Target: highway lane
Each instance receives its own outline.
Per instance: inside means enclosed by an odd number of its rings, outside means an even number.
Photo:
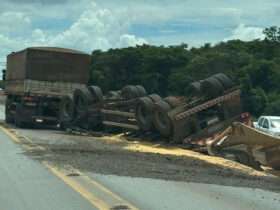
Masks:
[[[85,176],[80,176],[81,172],[76,173],[71,170],[59,169],[47,162],[38,162],[29,157],[24,154],[24,150],[32,149],[32,146],[24,144],[21,140],[8,130],[0,126],[0,169],[1,173],[0,182],[0,187],[1,191],[0,198],[0,209],[17,210],[42,210],[46,209],[51,210],[71,210],[106,209],[110,209],[120,207],[125,207],[132,210],[137,208],[132,204],[108,189],[98,182]],[[39,149],[44,150],[44,148],[39,146]]]
[[[27,157],[23,154],[23,150],[20,146],[16,144],[1,130],[0,133],[0,197],[0,210],[71,210],[84,209],[89,210],[96,209],[94,206],[57,177],[53,175],[50,171],[41,164]]]
[[[243,210],[274,210],[279,209],[280,203],[279,193],[275,193],[263,190],[251,188],[223,186],[211,184],[193,183],[173,181],[160,180],[144,178],[121,177],[112,175],[106,176],[98,174],[90,174],[89,172],[88,176],[96,180],[128,200],[133,201],[139,209],[152,210],[156,209],[161,210],[168,209],[173,210],[177,209],[179,210],[183,209],[190,210],[206,210],[204,209],[213,210],[234,210],[238,209]]]

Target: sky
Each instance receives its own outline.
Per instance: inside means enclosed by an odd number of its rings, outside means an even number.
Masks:
[[[200,46],[206,43],[214,44],[223,41],[234,39],[238,39],[246,41],[264,38],[262,31],[266,27],[280,24],[280,4],[279,0],[208,0],[0,0],[0,68],[5,68],[6,54],[33,46],[53,46],[71,48],[87,52],[98,49],[104,50],[145,44],[160,45],[173,45],[186,43],[190,46]]]

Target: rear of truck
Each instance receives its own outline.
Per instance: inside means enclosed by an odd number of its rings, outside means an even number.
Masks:
[[[90,55],[85,53],[73,50],[60,48],[40,47],[35,47],[33,48],[28,48],[19,52],[11,53],[7,58],[7,68],[5,86],[5,92],[7,96],[6,105],[6,122],[10,123],[14,123],[19,127],[23,127],[36,124],[34,123],[49,123],[54,124],[59,122],[60,102],[62,97],[73,93],[75,89],[86,86],[89,76]]]

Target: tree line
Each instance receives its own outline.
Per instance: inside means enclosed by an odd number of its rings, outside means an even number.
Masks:
[[[265,39],[246,42],[238,40],[232,40],[214,45],[207,43],[200,47],[194,47],[190,48],[187,44],[182,44],[174,46],[159,46],[145,45],[120,49],[110,49],[105,52],[98,50],[92,52],[91,72],[90,83],[100,86],[105,91],[119,89],[128,84],[140,84],[144,86],[149,93],[157,93],[163,96],[170,95],[187,95],[186,89],[191,82],[205,78],[215,73],[221,72],[230,76],[242,88],[242,98],[244,110],[249,112],[256,116],[263,114],[272,115],[280,115],[280,28],[275,26],[264,29]]]

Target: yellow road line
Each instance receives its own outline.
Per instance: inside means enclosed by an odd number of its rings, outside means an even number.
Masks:
[[[123,204],[124,204],[129,207],[129,209],[133,210],[137,210],[139,209],[126,200],[122,198],[113,192],[111,191],[103,185],[91,178],[86,175],[77,169],[73,168],[73,171],[77,172],[83,180],[92,185],[96,188],[106,193],[111,197]]]
[[[0,125],[1,130],[7,135],[11,138],[12,141],[18,144],[22,142],[12,133],[7,129],[5,127],[1,126]]]
[[[87,200],[95,207],[99,209],[110,209],[110,206],[98,198],[94,196],[94,195],[84,188],[78,183],[74,181],[70,178],[66,176],[60,172],[56,169],[45,162],[42,163],[53,173],[53,174],[59,178],[65,183],[81,195]],[[7,129],[1,126],[0,127],[0,128],[5,134],[9,136],[12,141],[18,144],[22,143],[22,142],[17,136]],[[33,142],[29,139],[28,138],[28,142],[32,143]]]
[[[110,209],[106,203],[98,198],[92,195],[89,191],[84,188],[77,182],[65,175],[55,168],[53,167],[49,164],[45,162],[42,163],[53,173],[58,177],[60,178],[67,184],[82,195],[84,197],[88,200],[94,205],[98,208],[103,209]],[[107,188],[101,184],[91,178],[90,178],[78,170],[73,168],[74,171],[78,173],[83,180],[92,185],[99,190],[103,191],[105,193],[122,204],[127,206],[132,210],[137,210],[139,209],[127,201],[111,191]],[[95,205],[97,200],[99,207]],[[91,200],[88,199],[90,198]]]
[[[45,148],[37,144],[33,143],[31,139],[26,136],[23,136],[22,134],[22,136],[27,142],[31,144],[36,145],[36,147],[40,150],[47,150]]]
[[[13,133],[8,129],[2,126],[0,126],[0,128],[4,133],[10,137],[12,141],[18,144],[23,143],[21,139],[16,136],[17,135]],[[24,136],[23,137],[28,143],[33,144],[33,142],[28,138]],[[37,145],[35,146],[41,150],[45,150],[45,148],[39,145]],[[28,149],[30,149],[33,147],[26,145],[21,145]]]
[[[116,194],[114,193],[104,186],[91,178],[90,178],[86,175],[79,171],[80,170],[75,169],[76,172],[80,174],[81,177],[83,177],[83,179],[93,185],[97,188],[101,190],[109,195],[113,198],[126,205],[132,210],[138,210],[138,208],[134,206],[130,203]]]
[[[87,200],[94,206],[99,209],[110,209],[110,206],[108,205],[103,201],[95,196],[90,192],[84,188],[78,183],[60,172],[56,169],[45,162],[42,163],[55,175],[59,178],[65,183],[72,188],[81,195]]]
[[[46,162],[43,162],[43,166],[44,164],[53,174],[59,178],[65,183],[81,195],[87,200],[94,206],[99,209],[110,209],[110,206],[107,204],[102,200],[95,196],[90,192],[82,186],[79,183],[68,177]],[[93,180],[78,170],[74,169],[76,171],[80,174],[84,181],[91,184],[98,189],[106,193],[113,198],[118,201],[128,206],[129,208],[134,210],[138,210],[138,208],[134,206],[130,203],[111,191],[101,184],[94,180]],[[0,125],[1,130],[7,135],[11,138],[11,140],[18,144],[23,143],[16,135],[7,129],[1,126]],[[24,137],[28,142],[33,144],[32,140],[26,137]],[[37,145],[39,149],[45,150],[44,149],[46,148],[44,148],[39,145]],[[29,147],[25,147],[28,148],[29,150]],[[25,146],[27,145],[22,145]]]

